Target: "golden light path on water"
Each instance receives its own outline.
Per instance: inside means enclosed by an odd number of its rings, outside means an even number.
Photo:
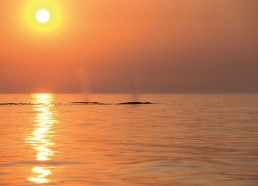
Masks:
[[[26,141],[31,145],[36,152],[35,160],[39,162],[39,164],[43,164],[52,159],[56,152],[52,149],[55,145],[52,139],[55,135],[53,130],[53,126],[59,122],[54,118],[53,104],[54,96],[51,94],[32,94],[33,105],[34,104],[33,108],[37,113],[34,121],[35,125],[34,131],[28,136]],[[52,170],[56,167],[52,166],[36,166],[32,168],[33,176],[29,177],[28,180],[34,183],[38,184],[42,184],[51,183],[51,180],[47,177],[52,174]]]

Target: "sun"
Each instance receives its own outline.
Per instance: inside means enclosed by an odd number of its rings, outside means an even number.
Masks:
[[[65,10],[61,1],[51,0],[27,0],[21,13],[23,23],[20,25],[22,26],[29,32],[34,32],[34,34],[45,35],[59,34],[58,32],[62,31],[67,28],[64,27],[67,23],[67,19],[65,15]],[[63,21],[66,20],[66,23]]]
[[[48,10],[44,9],[39,9],[36,13],[35,18],[36,16],[36,20],[40,23],[47,23],[50,19],[50,14]]]

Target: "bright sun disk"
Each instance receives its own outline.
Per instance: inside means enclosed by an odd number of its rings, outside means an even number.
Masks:
[[[44,9],[41,9],[37,11],[36,14],[36,20],[40,23],[47,23],[48,22],[50,18],[50,14],[48,10]]]

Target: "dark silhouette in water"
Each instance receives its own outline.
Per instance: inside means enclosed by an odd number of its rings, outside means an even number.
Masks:
[[[86,105],[107,105],[105,103],[95,102],[70,102],[73,104]]]
[[[155,103],[149,102],[141,102],[135,101],[133,102],[124,102],[116,104],[118,105],[140,105],[153,104]],[[97,102],[71,102],[72,104],[85,105],[111,105],[109,104]]]
[[[126,102],[122,103],[118,103],[121,105],[135,105],[148,104],[153,104],[155,103],[147,102]]]
[[[79,105],[114,105],[112,104],[98,102],[70,102],[70,104]],[[141,102],[135,101],[133,102],[125,102],[114,104],[115,105],[139,105],[154,104],[156,103],[148,102]],[[22,106],[35,105],[39,105],[41,104],[27,103],[0,103],[0,106],[9,106],[7,105],[14,106],[18,106],[16,105]],[[53,105],[62,105],[62,103],[56,103]]]
[[[9,102],[11,103],[0,103],[0,106],[29,106],[33,105],[31,106],[36,105],[42,105],[42,103],[36,103],[38,104],[34,103],[13,103]]]

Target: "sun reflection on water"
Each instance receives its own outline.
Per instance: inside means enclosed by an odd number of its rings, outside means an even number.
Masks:
[[[36,160],[40,163],[46,162],[52,159],[56,152],[52,149],[56,144],[51,140],[55,135],[53,128],[54,124],[59,122],[54,118],[54,114],[53,105],[54,98],[53,94],[33,94],[32,99],[34,104],[33,108],[37,113],[34,121],[35,125],[34,131],[28,136],[27,141],[33,148],[36,152]],[[56,167],[42,166],[37,166],[32,168],[33,176],[28,178],[29,181],[39,184],[49,183],[52,181],[47,177],[52,174],[52,170]]]

